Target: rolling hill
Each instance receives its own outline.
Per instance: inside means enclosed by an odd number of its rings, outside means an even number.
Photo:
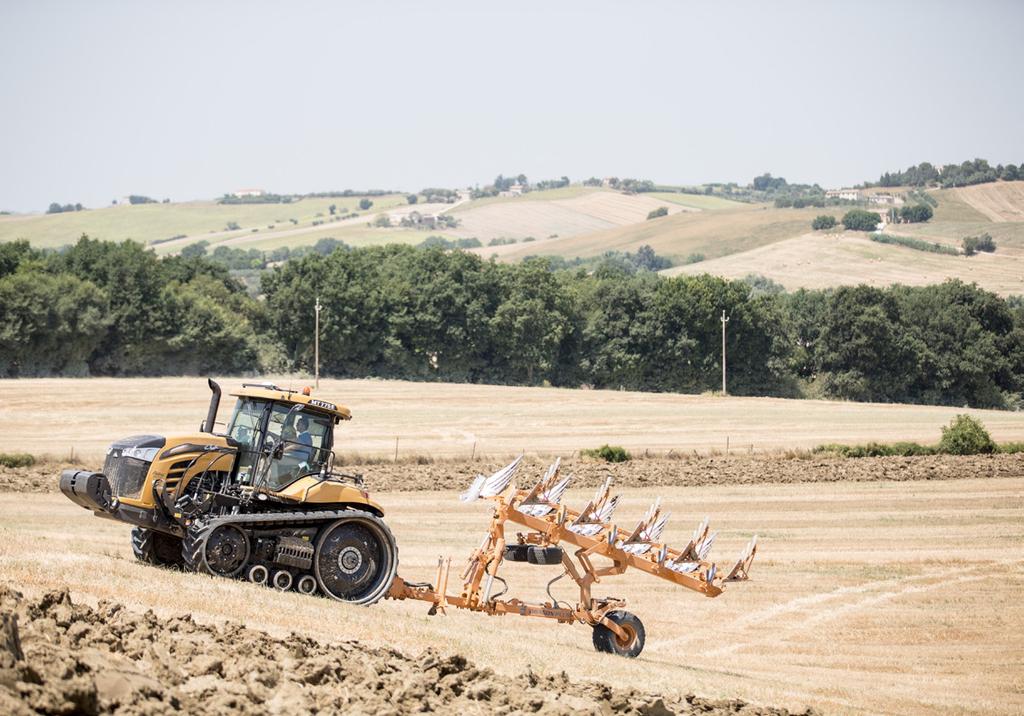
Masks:
[[[710,210],[692,210],[654,219],[575,236],[559,237],[548,240],[477,249],[483,255],[495,255],[501,261],[516,261],[528,255],[562,256],[568,258],[598,256],[609,250],[633,251],[643,245],[649,245],[659,254],[670,257],[677,263],[684,262],[692,253],[711,258],[749,250],[795,236],[807,229],[817,210],[774,209],[765,205],[722,201],[726,206]]]
[[[1024,292],[1024,181],[998,182],[930,192],[936,202],[933,219],[925,223],[892,225],[885,232],[958,247],[964,237],[990,233],[998,247],[997,252],[970,257],[937,254],[873,242],[864,234],[809,232],[811,220],[821,213],[842,217],[846,207],[792,209],[733,201],[714,195],[659,192],[628,194],[604,188],[577,185],[514,196],[491,197],[448,204],[408,204],[404,193],[371,197],[373,208],[358,212],[359,197],[302,199],[288,204],[222,205],[212,201],[119,206],[62,214],[0,216],[0,242],[26,238],[36,246],[54,248],[74,242],[82,234],[109,240],[135,239],[150,244],[159,254],[170,254],[202,239],[215,246],[262,250],[306,246],[328,236],[355,246],[421,242],[429,236],[478,239],[485,245],[474,252],[508,263],[533,255],[590,258],[612,251],[634,251],[646,244],[675,263],[666,275],[710,273],[733,279],[760,273],[790,289],[860,283],[882,286],[892,283],[925,284],[957,277],[1005,295]],[[424,231],[397,226],[412,211],[428,214],[448,214],[459,220],[458,227]],[[379,214],[387,214],[394,226],[383,228],[370,225]],[[661,207],[668,215],[648,220],[648,213]],[[497,239],[510,241],[502,245],[487,245]]]
[[[27,239],[36,247],[55,248],[73,243],[84,233],[94,238],[116,241],[129,239],[153,245],[161,253],[176,251],[191,243],[205,239],[212,244],[253,237],[249,235],[259,234],[259,240],[274,234],[284,238],[320,231],[328,225],[364,225],[380,211],[406,205],[404,193],[368,197],[306,198],[286,204],[219,204],[214,201],[198,201],[131,205],[123,204],[97,209],[55,214],[21,214],[0,216],[0,242]],[[369,212],[359,210],[358,205],[361,198],[368,198],[374,202]],[[354,212],[360,217],[346,220],[339,217]],[[336,216],[332,218],[329,208],[336,205]],[[228,229],[232,221],[239,229]]]
[[[493,238],[561,238],[595,233],[603,230],[642,223],[651,211],[663,208],[671,215],[683,212],[694,212],[700,209],[686,207],[644,194],[628,194],[602,189],[592,189],[567,198],[544,196],[550,192],[534,192],[516,200],[497,202],[471,202],[456,209],[453,215],[460,219],[460,225],[454,232],[457,236],[478,238],[485,243]]]
[[[710,273],[728,278],[741,278],[749,274],[760,274],[780,283],[788,289],[815,288],[863,283],[879,286],[901,283],[912,285],[935,283],[951,278],[972,282],[1002,295],[1024,294],[1024,181],[992,183],[930,192],[937,202],[933,219],[925,223],[890,225],[884,233],[899,236],[906,236],[958,248],[963,238],[988,233],[996,240],[997,252],[966,257],[925,252],[901,246],[876,243],[860,232],[808,232],[806,223],[799,235],[744,251],[736,251],[699,264],[679,266],[664,271],[668,275]],[[840,215],[841,211],[829,209],[814,212]]]

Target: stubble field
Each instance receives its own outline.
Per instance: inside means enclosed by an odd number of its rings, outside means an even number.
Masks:
[[[952,278],[971,283],[1004,296],[1019,294],[1024,286],[1024,250],[1003,243],[996,254],[983,253],[970,257],[925,252],[897,245],[877,243],[857,232],[822,233],[813,232],[750,250],[690,265],[677,266],[663,271],[665,275],[696,275],[707,273],[738,281],[754,273],[770,278],[791,291],[800,288],[821,289],[842,285],[865,284],[880,287],[896,284],[923,286],[939,283]],[[912,235],[925,240],[957,246],[961,237],[967,234],[958,223],[955,240],[937,237],[929,226],[922,229],[900,225],[886,233]]]
[[[940,430],[956,413],[968,413],[981,419],[997,441],[1024,441],[1024,414],[947,407],[667,394],[601,390],[579,390],[371,380],[323,380],[316,397],[349,406],[354,419],[340,426],[335,450],[349,457],[393,457],[397,437],[399,458],[466,458],[474,454],[503,457],[520,453],[565,456],[606,443],[619,444],[638,453],[687,453],[729,449],[734,453],[759,453],[788,449],[809,449],[821,443],[913,440],[928,443],[938,442]],[[155,378],[30,379],[0,380],[0,452],[24,451],[39,455],[68,456],[73,449],[78,458],[100,463],[107,446],[116,438],[143,433],[169,435],[194,433],[205,416],[210,394],[204,378]],[[217,378],[225,391],[218,420],[228,421],[234,399],[228,395],[244,378]],[[308,378],[271,377],[271,381],[298,389],[313,382]]]
[[[282,638],[293,632],[331,645],[354,639],[372,649],[393,649],[414,658],[429,647],[446,656],[457,654],[512,680],[529,671],[548,676],[564,671],[575,684],[593,682],[662,695],[668,703],[692,692],[711,699],[737,698],[757,704],[848,713],[1015,713],[1024,708],[1020,681],[1024,640],[1024,607],[1018,598],[1024,587],[1024,457],[1008,456],[1011,478],[739,485],[626,489],[615,522],[629,528],[656,495],[673,514],[665,535],[669,544],[681,545],[704,514],[720,532],[712,556],[721,566],[730,562],[752,533],[761,537],[751,582],[732,585],[717,599],[703,598],[646,575],[632,573],[603,580],[596,593],[625,597],[647,626],[647,648],[637,661],[604,656],[592,651],[589,629],[509,616],[491,617],[454,610],[446,617],[428,617],[424,603],[386,601],[368,609],[233,582],[149,567],[132,560],[126,526],[95,518],[57,494],[0,494],[0,574],[31,597],[67,586],[76,602],[114,601],[137,613],[152,608],[161,618],[186,613],[202,624],[244,624]],[[432,580],[438,555],[454,556],[453,574],[480,537],[489,517],[485,504],[459,504],[454,491],[377,493],[400,546],[400,574],[409,581]],[[512,564],[504,571],[517,597],[544,601],[544,585],[558,569]],[[380,656],[338,646],[349,670],[369,668]],[[573,489],[564,500],[575,507],[589,498],[590,489]],[[571,588],[560,582],[552,589],[559,599],[573,599]],[[187,669],[210,648],[208,643],[181,663]],[[744,471],[745,461],[734,460],[733,470]]]
[[[58,666],[77,669],[101,705],[118,698],[297,713],[323,708],[409,713],[426,704],[475,714],[516,708],[551,712],[690,713],[734,710],[724,699],[801,711],[810,706],[829,713],[1019,713],[1024,707],[1024,604],[1024,455],[847,460],[759,454],[766,447],[806,447],[818,442],[911,439],[931,441],[956,409],[369,381],[327,381],[318,395],[349,404],[358,419],[343,427],[342,447],[378,458],[357,464],[399,542],[401,576],[410,581],[432,581],[438,556],[452,556],[454,575],[487,526],[487,505],[459,503],[457,495],[475,472],[496,469],[501,455],[527,450],[565,454],[606,441],[675,450],[673,458],[639,459],[616,467],[572,457],[566,467],[579,478],[564,500],[577,509],[610,472],[625,495],[614,521],[628,530],[657,496],[673,515],[663,538],[678,547],[706,514],[719,535],[711,556],[724,569],[753,534],[761,536],[751,579],[710,600],[639,572],[602,580],[595,593],[625,598],[647,626],[647,645],[639,660],[626,660],[594,653],[587,626],[459,612],[430,618],[423,603],[385,601],[368,609],[143,565],[132,559],[127,526],[94,517],[54,491],[59,463],[0,472],[0,582],[24,593],[26,652],[62,689]],[[0,451],[63,452],[75,444],[79,463],[97,467],[105,443],[129,433],[194,431],[209,396],[199,379],[0,381]],[[540,602],[557,568],[512,564],[502,568],[516,597]],[[1021,440],[1024,424],[1020,414],[975,411],[999,440]],[[692,456],[693,448],[722,447],[724,432],[759,445],[755,455]],[[398,432],[401,450],[446,459],[416,465],[379,463],[392,449]],[[534,453],[517,479],[522,486],[541,474],[545,463]],[[66,588],[78,608],[42,596]],[[552,587],[557,599],[575,598],[565,579]],[[54,698],[43,682],[23,699]],[[163,691],[143,679],[145,673],[163,674]],[[485,457],[465,461],[473,440]]]

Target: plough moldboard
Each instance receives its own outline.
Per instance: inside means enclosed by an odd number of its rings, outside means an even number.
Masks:
[[[595,649],[634,658],[642,650],[645,638],[644,627],[636,616],[624,610],[625,600],[592,596],[591,587],[605,577],[622,574],[631,567],[712,598],[722,594],[724,582],[746,580],[758,547],[755,534],[727,574],[720,574],[715,564],[707,560],[717,533],[710,532],[706,518],[699,524],[685,548],[679,551],[659,542],[669,516],[657,500],[630,533],[622,532],[610,521],[620,497],[612,494],[611,476],[579,513],[560,503],[573,477],[561,477],[561,459],[556,460],[537,483],[527,490],[517,489],[513,481],[522,461],[522,456],[489,477],[480,475],[460,498],[464,503],[486,498],[495,504],[491,522],[479,548],[473,551],[461,575],[462,587],[458,594],[448,593],[451,558],[440,558],[434,584],[409,583],[397,576],[387,597],[395,599],[416,599],[431,602],[430,613],[444,612],[450,606],[496,615],[511,614],[548,618],[563,623],[581,622],[593,626]],[[542,565],[561,565],[564,571],[548,583],[549,602],[538,604],[503,597],[509,585],[497,574],[504,559]],[[550,593],[551,584],[567,575],[579,586],[579,600],[574,607],[558,602]],[[510,541],[505,531],[508,522],[527,528]],[[505,585],[501,593],[492,595],[495,579]],[[602,558],[611,564],[595,566],[594,558]],[[566,547],[575,548],[571,558]]]

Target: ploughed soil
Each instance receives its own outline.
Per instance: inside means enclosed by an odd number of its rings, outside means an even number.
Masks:
[[[610,474],[618,485],[630,487],[737,485],[748,484],[855,481],[889,481],[1016,477],[1024,476],[1024,453],[995,455],[850,458],[821,455],[788,458],[781,456],[695,456],[675,458],[644,458],[616,464],[585,458],[563,460],[562,475],[574,474],[573,487],[598,487]],[[368,491],[464,490],[478,473],[489,474],[504,466],[505,462],[489,459],[429,463],[391,463],[355,464],[337,468],[346,472],[363,475]],[[27,468],[0,468],[0,492],[57,492],[60,472],[67,464],[44,463]],[[549,461],[530,457],[525,459],[517,478],[521,486],[542,475]]]
[[[592,682],[571,682],[565,675],[543,676],[528,671],[516,677],[499,676],[458,656],[443,656],[429,649],[413,659],[394,650],[365,647],[354,641],[326,644],[294,634],[284,640],[235,624],[216,626],[195,623],[189,615],[166,618],[132,612],[117,603],[101,601],[96,608],[74,604],[65,589],[27,600],[10,587],[0,583],[0,714],[92,714],[251,713],[280,714],[331,713],[400,714],[417,712],[579,714],[788,714],[785,710],[755,706],[739,701],[712,701],[690,695],[668,697]]]

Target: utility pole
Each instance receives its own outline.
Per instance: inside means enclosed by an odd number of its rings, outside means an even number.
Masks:
[[[722,329],[722,392],[723,396],[727,395],[726,372],[726,325],[730,318],[726,316],[725,310],[723,309],[721,317]]]
[[[319,324],[321,305],[317,295],[315,306],[315,388],[319,390]]]

